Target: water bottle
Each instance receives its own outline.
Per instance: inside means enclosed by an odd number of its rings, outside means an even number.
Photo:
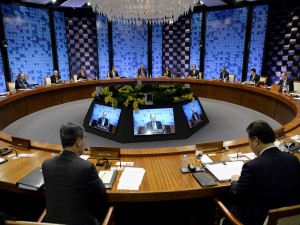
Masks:
[[[187,155],[183,155],[182,158],[182,162],[181,169],[182,173],[184,173],[188,172],[188,160]]]

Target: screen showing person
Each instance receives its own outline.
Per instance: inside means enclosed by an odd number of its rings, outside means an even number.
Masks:
[[[111,107],[102,105],[100,104],[95,104],[92,113],[90,121],[89,126],[100,130],[114,134],[116,131],[118,124],[121,112],[121,109]]]
[[[203,111],[198,100],[194,100],[194,101],[188,103],[182,106],[185,116],[188,122],[190,128],[191,128],[201,123],[203,119]]]
[[[175,133],[174,111],[173,108],[153,108],[151,109],[140,109],[138,112],[134,111],[133,112],[134,131],[134,135],[144,135],[165,134],[170,134]]]

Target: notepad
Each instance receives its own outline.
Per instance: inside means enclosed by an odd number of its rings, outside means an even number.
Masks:
[[[220,182],[226,182],[231,180],[232,175],[239,175],[241,174],[242,166],[244,165],[243,161],[233,161],[229,162],[220,162],[210,163],[204,164],[204,167]]]
[[[117,175],[118,171],[114,171],[100,170],[98,174],[104,185],[107,189],[108,189],[112,188],[113,185]]]
[[[42,171],[40,167],[37,167],[18,181],[16,184],[17,187],[20,188],[29,190],[36,191],[41,188],[44,184],[44,181]]]

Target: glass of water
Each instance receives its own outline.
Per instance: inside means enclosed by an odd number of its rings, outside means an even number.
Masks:
[[[198,161],[200,161],[202,156],[203,156],[203,152],[201,148],[197,148],[195,151],[195,156]]]

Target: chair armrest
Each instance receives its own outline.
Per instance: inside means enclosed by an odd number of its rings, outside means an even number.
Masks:
[[[39,222],[43,222],[44,218],[46,214],[46,208],[45,208],[40,216],[37,221],[37,222],[41,223]]]
[[[103,222],[102,225],[107,225],[112,224],[112,225],[114,224],[113,217],[114,206],[110,206],[107,212]]]
[[[222,212],[227,219],[234,225],[243,225],[227,208],[222,202],[217,199],[214,199],[215,202],[217,206]]]

